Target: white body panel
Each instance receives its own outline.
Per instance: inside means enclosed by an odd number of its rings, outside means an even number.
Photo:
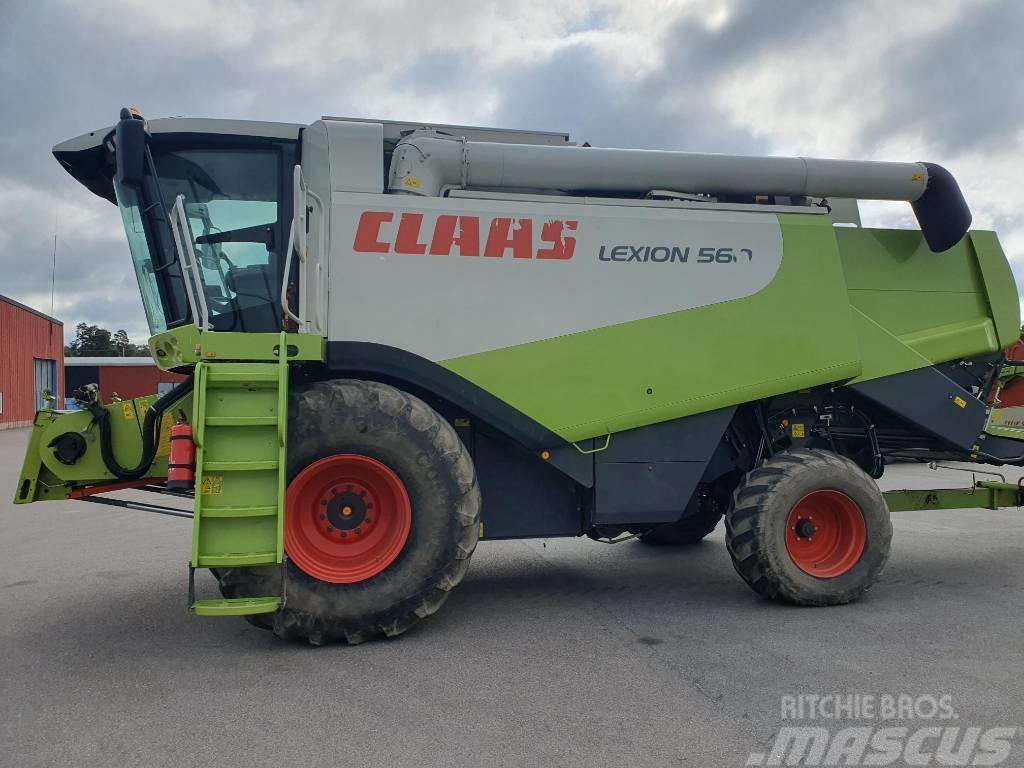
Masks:
[[[766,287],[781,266],[783,243],[775,214],[673,208],[455,199],[335,193],[331,210],[328,339],[383,343],[439,361],[750,296]]]

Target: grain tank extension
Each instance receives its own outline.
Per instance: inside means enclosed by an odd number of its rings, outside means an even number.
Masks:
[[[1019,504],[1017,487],[985,482],[970,491],[880,492],[874,482],[893,458],[944,458],[993,464],[1024,464],[1024,430],[998,408],[1005,354],[1020,335],[1019,300],[1007,261],[993,232],[970,230],[971,213],[953,177],[939,165],[733,156],[575,146],[565,134],[333,118],[306,125],[181,118],[150,120],[126,109],[117,124],[56,146],[56,159],[89,190],[115,204],[122,215],[158,366],[190,377],[162,398],[102,404],[92,389],[77,393],[82,411],[38,413],[15,502],[97,498],[119,488],[186,489],[194,482],[189,605],[197,615],[241,615],[281,636],[317,643],[395,635],[436,610],[462,578],[478,539],[571,536],[675,546],[698,542],[725,518],[727,548],[741,577],[762,596],[806,606],[850,602],[873,585],[889,556],[891,510]],[[855,211],[858,199],[908,201],[921,230],[862,229]],[[194,573],[212,570],[224,598],[195,600]]]

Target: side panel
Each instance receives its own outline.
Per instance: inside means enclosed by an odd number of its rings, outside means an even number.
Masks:
[[[673,522],[678,520],[702,477],[709,461],[735,411],[730,407],[617,434],[610,441],[608,449],[595,454],[596,496],[594,523],[623,525]]]
[[[769,214],[637,207],[364,195],[335,195],[331,226],[333,245],[330,338],[382,342],[438,362],[747,297],[764,289],[776,275],[782,261],[782,235],[776,217]],[[381,296],[400,311],[376,311]]]
[[[836,232],[849,291],[849,301],[858,317],[858,330],[864,355],[864,369],[857,381],[866,381],[946,361],[976,357],[995,352],[1015,341],[1019,335],[1019,306],[1015,284],[1007,262],[992,232],[974,232],[944,253],[932,253],[916,231],[838,228]]]
[[[449,368],[489,390],[570,441],[601,436],[824,383],[848,379],[860,372],[860,357],[831,224],[824,216],[780,216],[786,255],[774,280],[763,291],[741,299],[444,362]]]
[[[331,340],[369,341],[407,349],[444,365],[568,441],[596,437],[814,385],[851,378],[860,372],[860,357],[832,226],[827,217],[626,207],[338,195],[332,212]],[[460,214],[477,218],[465,245]],[[486,255],[493,229],[497,231],[493,258]],[[527,226],[532,239],[529,251],[522,244]],[[361,229],[367,211],[380,215]]]
[[[678,521],[707,469],[708,463],[736,409],[727,408],[619,433],[604,447],[601,441],[587,441],[586,449],[592,452],[579,458],[591,463],[596,480],[593,495],[550,464],[488,428],[464,428],[460,435],[469,447],[477,471],[484,502],[482,518],[485,538],[511,538],[578,535],[591,525],[627,528]]]
[[[583,514],[575,484],[559,471],[505,438],[486,431],[475,430],[473,435],[471,449],[483,500],[482,514],[483,536],[488,539],[505,538],[576,536],[583,532]]]
[[[990,231],[976,231],[969,233],[970,242],[976,254],[998,338],[1000,348],[1004,349],[1019,341],[1021,322],[1020,304],[1015,277],[995,233]]]
[[[971,450],[975,447],[986,420],[986,405],[935,368],[931,366],[855,384],[851,388],[910,422],[920,426],[963,450]]]

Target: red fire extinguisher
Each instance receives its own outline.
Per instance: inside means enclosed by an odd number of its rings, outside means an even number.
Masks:
[[[193,489],[195,482],[195,447],[193,441],[193,434],[191,425],[181,420],[170,429],[170,446],[168,462],[168,479],[166,485],[167,489],[188,491]]]

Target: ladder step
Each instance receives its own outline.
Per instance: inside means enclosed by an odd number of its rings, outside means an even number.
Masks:
[[[244,567],[277,564],[277,552],[258,552],[256,553],[237,553],[200,555],[196,567],[210,568],[219,567]]]
[[[191,610],[194,614],[202,616],[240,616],[273,613],[281,606],[282,601],[281,597],[257,597],[253,598],[213,599],[196,600],[191,606]]]
[[[244,518],[253,517],[276,516],[278,509],[276,505],[270,505],[268,506],[236,506],[210,507],[202,508],[201,515],[204,518]]]
[[[207,416],[205,422],[207,426],[276,426],[278,421],[276,415],[268,415],[266,416]]]
[[[278,460],[262,460],[258,461],[204,461],[202,467],[204,472],[273,470],[278,468],[279,464]]]

